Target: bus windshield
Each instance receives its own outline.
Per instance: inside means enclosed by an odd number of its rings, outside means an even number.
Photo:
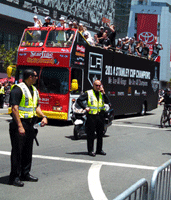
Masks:
[[[21,42],[21,46],[24,47],[28,47],[30,46],[35,47],[39,47],[43,46],[47,33],[47,31],[43,31],[39,30],[29,31],[27,30],[25,33]]]
[[[39,88],[40,92],[45,93],[65,94],[69,92],[69,70],[66,68],[59,68],[49,67],[45,67],[44,69],[43,67],[41,74],[39,82]]]
[[[67,30],[54,30],[50,31],[46,44],[47,47],[71,47],[75,32],[73,30],[69,29]]]

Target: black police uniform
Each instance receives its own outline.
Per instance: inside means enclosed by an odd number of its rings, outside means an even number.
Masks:
[[[17,177],[23,177],[30,173],[32,161],[33,141],[33,140],[35,136],[35,131],[33,127],[34,122],[34,118],[25,119],[21,119],[21,121],[25,130],[25,135],[21,136],[18,131],[18,126],[14,119],[14,117],[10,123],[10,136],[12,148],[11,153],[11,171],[10,175],[9,182],[11,182]],[[11,90],[10,97],[10,106],[19,105],[22,97],[22,92],[20,88],[16,86]],[[33,91],[32,87],[28,87],[32,95],[33,97]]]
[[[95,114],[87,114],[86,128],[87,138],[87,146],[88,152],[93,152],[94,148],[94,142],[95,132],[96,130],[97,136],[97,143],[96,152],[101,152],[102,150],[103,143],[103,139],[104,123],[104,111],[102,111],[98,113],[94,115]],[[84,103],[82,103],[86,100],[88,103],[88,93],[86,92],[77,99],[77,102],[80,107],[84,109],[86,108]],[[104,102],[104,103],[109,104],[109,100],[106,94],[104,94],[102,95]],[[94,90],[97,99],[99,102],[99,92]]]

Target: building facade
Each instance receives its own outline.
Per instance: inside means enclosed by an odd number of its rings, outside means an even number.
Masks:
[[[171,50],[170,52],[171,44],[170,30],[171,24],[171,20],[170,22],[171,14],[171,0],[165,0],[167,1],[159,0],[134,0],[132,2],[129,21],[128,32],[128,37],[137,36],[137,16],[140,14],[157,16],[156,26],[157,32],[157,41],[162,44],[163,48],[164,49],[160,51],[161,60],[160,58],[160,88],[165,88],[167,84],[171,77],[170,60],[170,56]],[[150,27],[150,23],[149,21],[149,25]]]

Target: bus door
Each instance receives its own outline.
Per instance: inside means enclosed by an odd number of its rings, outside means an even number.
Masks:
[[[40,75],[39,84],[40,99],[39,103],[43,112],[47,115],[48,118],[55,119],[60,119],[67,120],[68,116],[68,111],[69,91],[69,69],[65,67],[43,67]]]
[[[69,105],[68,116],[68,120],[71,120],[71,112],[72,100],[74,99],[76,100],[80,95],[83,91],[84,74],[84,70],[79,67],[79,68],[74,67],[72,68],[71,69],[71,90],[69,98]]]

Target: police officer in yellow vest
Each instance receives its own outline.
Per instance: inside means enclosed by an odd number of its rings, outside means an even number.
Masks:
[[[5,92],[4,87],[0,81],[0,108],[3,108],[4,98],[4,96]]]
[[[34,70],[30,69],[26,69],[23,74],[23,82],[13,86],[10,95],[10,104],[12,107],[12,120],[10,123],[10,136],[12,148],[11,155],[11,171],[9,179],[9,184],[14,186],[23,187],[25,184],[21,181],[26,181],[37,182],[39,179],[35,177],[30,174],[31,166],[32,162],[33,140],[35,136],[35,131],[33,127],[35,118],[37,114],[42,117],[41,126],[45,126],[47,123],[47,118],[42,112],[38,104],[39,94],[36,88],[32,85],[36,83],[37,78],[37,74]]]
[[[106,153],[102,150],[103,142],[104,121],[104,113],[105,109],[104,107],[104,103],[108,104],[109,102],[109,100],[102,85],[100,80],[96,80],[93,84],[93,89],[87,91],[78,98],[77,101],[78,105],[84,109],[88,112],[87,117],[86,125],[87,141],[88,154],[93,157],[97,155],[95,154],[106,155]],[[94,152],[94,142],[95,130],[97,134],[97,145],[96,152]],[[86,108],[84,104],[85,103],[83,103],[86,99],[88,106]]]

